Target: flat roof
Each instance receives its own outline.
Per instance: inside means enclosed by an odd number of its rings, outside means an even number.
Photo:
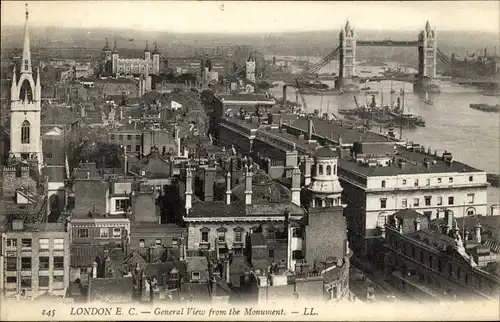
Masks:
[[[220,99],[222,103],[229,103],[236,102],[234,103],[243,102],[253,102],[257,104],[259,103],[266,104],[275,104],[275,103],[274,99],[268,97],[264,94],[244,93],[236,93],[232,94],[220,94],[215,96]]]
[[[386,136],[376,133],[375,132],[358,130],[341,126],[331,121],[319,119],[313,119],[313,134],[315,134],[330,139],[333,132],[334,139],[337,140],[341,134],[343,143],[351,144],[357,141],[362,142],[398,142],[398,140],[391,139]],[[284,126],[296,128],[301,130],[306,133],[308,129],[308,119],[300,118],[290,125],[284,124]]]
[[[392,176],[406,174],[421,174],[430,173],[434,174],[441,173],[452,173],[456,172],[469,173],[480,173],[485,171],[480,170],[458,161],[452,161],[451,164],[444,161],[441,157],[430,154],[417,152],[404,149],[405,148],[398,148],[394,158],[395,162],[391,162],[390,166],[368,166],[367,164],[359,163],[354,159],[350,157],[347,157],[339,160],[339,167],[345,170],[351,171],[366,176]],[[404,167],[400,167],[398,163],[399,158],[406,161]],[[423,162],[428,161],[428,166]]]

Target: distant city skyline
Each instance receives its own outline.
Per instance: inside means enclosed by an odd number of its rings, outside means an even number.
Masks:
[[[31,26],[52,26],[86,28],[119,28],[180,33],[258,33],[338,30],[348,20],[355,29],[370,30],[421,30],[428,19],[434,29],[446,31],[458,31],[465,30],[487,32],[499,32],[500,1],[456,1],[354,2],[234,2],[212,1],[208,2],[188,1],[36,1],[28,3]],[[1,26],[21,25],[24,21],[25,1],[1,1]]]

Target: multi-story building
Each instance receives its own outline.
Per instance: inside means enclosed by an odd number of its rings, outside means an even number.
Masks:
[[[13,220],[2,233],[0,271],[2,278],[0,282],[0,289],[4,290],[5,296],[20,299],[36,298],[46,292],[63,298],[69,283],[69,264],[70,244],[69,235],[66,231],[64,224],[34,223],[25,223],[21,220]]]
[[[421,147],[415,144],[410,144],[406,147],[398,147],[364,143],[352,148],[354,152],[352,156],[346,156],[339,161],[338,175],[344,189],[343,198],[348,205],[346,211],[351,244],[355,254],[376,256],[380,252],[380,261],[383,257],[379,242],[383,235],[386,218],[399,210],[411,208],[422,213],[430,219],[442,218],[445,212],[451,212],[458,218],[480,214],[487,215],[487,188],[486,173],[460,162],[453,160],[451,153],[445,152],[441,157],[427,152]]]
[[[103,56],[104,72],[108,75],[124,74],[139,75],[148,75],[152,74],[159,75],[160,71],[160,54],[156,44],[153,52],[150,51],[147,43],[144,52],[144,58],[127,59],[119,58],[119,54],[116,47],[116,41],[113,50],[109,47],[107,39],[106,44],[102,51]]]
[[[440,300],[492,300],[498,303],[500,292],[499,253],[498,216],[474,216],[463,218],[455,218],[450,210],[444,217],[432,220],[412,209],[403,209],[390,216],[385,228],[385,270],[386,280],[409,296],[421,300],[433,301]]]

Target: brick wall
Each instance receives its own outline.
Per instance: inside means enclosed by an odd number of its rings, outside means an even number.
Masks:
[[[311,209],[310,208],[308,224],[306,228],[306,262],[313,266],[315,261],[324,261],[329,257],[342,258],[344,254],[345,241],[347,237],[347,231],[345,219],[343,215],[343,208],[325,208],[322,212],[315,208]]]

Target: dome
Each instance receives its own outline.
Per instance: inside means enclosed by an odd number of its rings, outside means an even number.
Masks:
[[[338,152],[329,147],[323,147],[318,149],[317,149],[314,154],[314,157],[317,158],[338,158],[339,156]]]
[[[252,184],[255,185],[269,185],[273,183],[273,181],[271,177],[266,173],[262,170],[258,170],[252,177]]]
[[[108,40],[106,38],[106,43],[102,50],[103,51],[111,51],[110,47],[109,46]]]

